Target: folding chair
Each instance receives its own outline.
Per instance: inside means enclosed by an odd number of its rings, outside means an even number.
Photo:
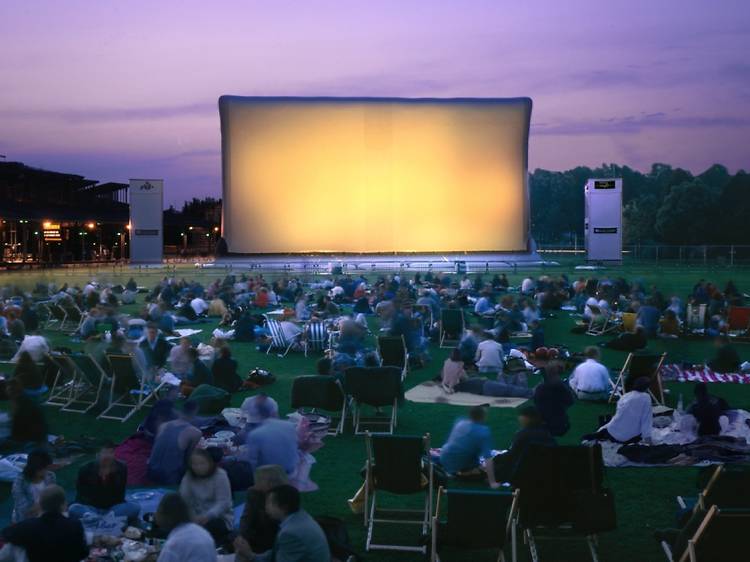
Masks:
[[[639,352],[630,352],[625,363],[613,385],[613,390],[608,402],[612,403],[615,399],[615,396],[619,397],[631,389],[632,382],[641,377],[646,377],[650,379],[651,383],[649,388],[649,392],[654,403],[661,406],[665,406],[665,400],[663,386],[660,371],[666,357],[666,352],[658,354]]]
[[[57,329],[62,330],[67,317],[65,309],[58,304],[53,302],[51,302],[45,305],[49,313],[47,320],[44,326],[47,329],[53,329],[53,325],[57,324]]]
[[[599,307],[593,304],[588,306],[592,312],[592,316],[589,322],[586,334],[594,336],[601,336],[616,330],[619,328],[619,324],[614,321],[612,314],[608,311],[604,311]]]
[[[71,324],[75,324],[75,328],[71,331],[73,332],[77,331],[80,327],[86,315],[78,307],[74,302],[65,302],[61,307],[65,313],[65,318],[61,324],[61,330],[65,331],[65,325],[69,323]]]
[[[427,553],[427,546],[413,546],[373,543],[375,523],[405,525],[421,525],[422,535],[427,533],[432,518],[433,468],[430,456],[430,435],[414,436],[374,435],[366,433],[367,460],[365,474],[365,504],[364,519],[367,529],[366,550],[393,550]],[[400,496],[424,494],[424,508],[419,510],[412,509],[378,508],[378,497],[385,494]],[[389,513],[394,518],[388,518]]]
[[[597,533],[576,522],[581,514],[592,516],[587,510],[588,506],[582,505],[582,494],[591,491],[603,491],[603,460],[600,445],[588,446],[564,446],[550,447],[531,445],[521,462],[516,480],[518,499],[517,524],[521,528],[533,562],[539,562],[537,540],[585,540],[593,561],[597,562]]]
[[[750,541],[747,534],[750,527],[750,508],[738,509],[723,508],[713,505],[705,514],[695,530],[691,527],[695,524],[690,524],[680,533],[674,546],[676,552],[672,552],[672,548],[666,541],[662,541],[662,547],[669,562],[736,562],[746,559]]]
[[[77,361],[78,354],[62,354],[58,356],[52,356],[56,364],[65,369],[72,370],[75,374],[74,386],[76,387],[74,392],[70,399],[62,406],[61,411],[80,413],[87,413],[97,406],[100,399],[102,390],[105,380],[97,371],[84,370],[79,367]]]
[[[688,304],[686,308],[686,318],[685,327],[687,332],[702,332],[706,326],[706,320],[707,304],[702,304],[696,305]]]
[[[293,346],[298,343],[302,335],[301,333],[290,340],[288,340],[283,331],[280,321],[267,315],[263,315],[266,319],[266,324],[271,334],[271,344],[267,350],[266,354],[268,355],[272,349],[282,349],[284,350],[283,354],[279,354],[280,357],[285,357]]]
[[[346,419],[346,398],[341,384],[332,376],[311,375],[296,377],[293,381],[291,393],[291,408],[302,411],[306,408],[310,408],[314,414],[319,410],[338,414],[338,419],[332,416],[328,434],[333,436],[343,433]],[[332,425],[336,419],[336,426]]]
[[[465,321],[462,309],[442,309],[440,316],[440,348],[446,348],[455,347],[460,342],[465,330]]]
[[[402,375],[401,370],[395,367],[350,367],[344,371],[344,387],[347,394],[352,397],[354,431],[356,436],[367,432],[360,429],[360,425],[388,427],[385,431],[372,433],[385,433],[392,434],[397,425],[398,402],[402,394]],[[364,404],[378,409],[391,406],[391,412],[388,418],[378,416],[363,419],[361,414]]]
[[[108,354],[107,358],[112,370],[112,378],[108,406],[97,418],[118,420],[123,422],[130,418],[133,414],[148,404],[149,400],[158,400],[158,392],[162,387],[164,383],[154,386],[147,380],[144,374],[140,375],[136,372],[132,355]],[[121,414],[112,413],[118,410],[124,410]],[[119,397],[115,398],[116,393]]]
[[[304,330],[304,338],[303,340],[305,357],[307,357],[309,350],[320,352],[325,351],[327,347],[329,337],[326,323],[318,321],[311,321],[306,324]]]
[[[398,367],[402,373],[402,378],[406,377],[408,370],[409,356],[403,336],[377,336],[377,346],[381,361],[381,365],[385,367]]]
[[[626,313],[622,313],[622,321],[621,328],[622,332],[632,333],[635,332],[637,321],[637,313]]]
[[[439,562],[438,547],[453,547],[464,551],[470,549],[499,549],[498,562],[505,562],[504,550],[509,536],[511,540],[511,562],[517,562],[517,549],[515,527],[515,511],[517,507],[517,492],[503,491],[456,489],[446,490],[441,486],[438,492],[436,506],[431,529],[431,562]],[[447,517],[442,522],[440,518],[443,498],[447,504]]]
[[[48,399],[45,404],[50,406],[63,407],[72,400],[80,389],[77,379],[77,374],[75,366],[72,362],[63,359],[57,354],[47,354],[47,359],[57,371],[54,377],[53,382],[50,388]]]
[[[704,487],[700,492],[697,498],[685,498],[678,495],[676,499],[680,508],[684,510],[688,508],[690,504],[694,504],[693,513],[700,509],[706,510],[715,505],[721,508],[741,508],[750,507],[750,464],[737,464],[727,465],[723,464],[712,468],[711,475]]]

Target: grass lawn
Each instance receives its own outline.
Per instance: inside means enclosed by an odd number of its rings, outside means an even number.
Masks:
[[[615,491],[619,529],[601,536],[599,553],[603,561],[663,561],[663,554],[651,535],[653,529],[673,525],[677,494],[690,494],[695,490],[696,468],[620,468],[607,470],[608,485]],[[361,517],[352,515],[345,503],[361,483],[359,472],[365,458],[364,439],[349,434],[327,438],[324,447],[315,454],[317,462],[312,471],[312,478],[320,487],[320,491],[304,495],[304,506],[314,514],[326,514],[342,518],[347,523],[353,544],[364,552],[364,530]],[[655,284],[667,295],[678,294],[684,297],[698,278],[706,278],[721,286],[732,278],[742,291],[750,289],[750,270],[720,269],[631,267],[609,270],[608,275],[622,275],[631,280],[638,277]],[[232,349],[243,373],[259,365],[276,374],[277,382],[266,390],[279,402],[283,415],[288,411],[291,385],[295,376],[314,373],[315,358],[293,353],[283,359],[257,352],[254,345],[233,343]],[[417,404],[406,402],[399,412],[399,434],[431,434],[434,447],[443,443],[456,417],[465,413],[464,409],[446,405]],[[69,413],[63,414],[49,407],[48,414],[52,431],[74,441],[81,435],[119,440],[131,434],[142,418],[142,413],[125,424]],[[575,351],[595,342],[597,338],[569,333],[574,321],[565,312],[544,321],[547,345],[563,344]],[[615,409],[607,405],[577,403],[570,411],[572,429],[560,442],[568,444],[577,443],[581,435],[594,429],[599,415]],[[668,361],[702,361],[711,354],[709,341],[652,341],[651,349],[668,351]],[[489,413],[489,423],[498,449],[506,447],[516,429],[515,410],[493,408]],[[556,542],[541,544],[540,556],[543,561],[587,560],[588,554],[583,543]],[[750,389],[739,385],[713,385],[711,391],[726,398],[734,408],[750,409]],[[432,345],[432,361],[426,368],[411,372],[407,380],[408,388],[437,375],[447,352]],[[51,276],[45,273],[0,274],[0,285],[10,282],[28,285]],[[57,282],[81,283],[92,276],[92,272],[63,270],[52,274]],[[364,559],[374,561],[419,559],[414,553],[397,553],[381,551],[367,554]],[[443,559],[477,562],[495,560],[493,553],[455,552]],[[58,481],[70,491],[74,488],[76,470],[85,459],[58,472]],[[0,484],[0,519],[5,522],[10,515],[9,484]],[[99,281],[126,280],[132,272],[107,269],[93,273]],[[177,269],[177,277],[203,277],[207,282],[225,272]],[[692,385],[669,383],[669,401],[676,403],[678,394],[683,393],[689,402]],[[604,363],[618,369],[626,359],[624,353],[605,350]],[[416,527],[399,527],[390,532],[405,541],[416,541]],[[152,285],[164,272],[136,273],[139,284]],[[68,337],[50,331],[49,336],[53,344],[75,347]],[[553,275],[563,272],[577,277],[571,266],[546,271]],[[207,341],[214,326],[203,324],[202,338]],[[750,345],[738,347],[743,359],[750,359]],[[233,405],[239,405],[249,393],[240,393],[233,397]],[[520,284],[522,273],[508,275],[512,284]],[[520,547],[520,560],[528,560],[527,551]],[[542,270],[533,270],[530,274],[539,275]]]

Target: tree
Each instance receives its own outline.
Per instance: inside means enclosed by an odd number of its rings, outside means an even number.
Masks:
[[[716,191],[707,187],[702,181],[695,179],[673,186],[665,197],[656,216],[655,229],[662,241],[671,244],[682,244],[687,245],[712,243],[712,223],[718,200],[718,195]]]

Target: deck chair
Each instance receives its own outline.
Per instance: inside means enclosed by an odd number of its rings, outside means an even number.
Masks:
[[[612,313],[608,311],[604,311],[598,306],[592,304],[588,306],[592,313],[592,316],[587,328],[586,335],[599,336],[618,330],[619,325],[614,319]]]
[[[47,359],[56,371],[49,393],[48,399],[46,405],[58,407],[63,407],[70,402],[76,395],[82,389],[78,380],[75,366],[72,362],[65,360],[57,354],[47,354]]]
[[[383,431],[370,433],[385,433],[392,434],[397,425],[398,417],[398,404],[403,392],[401,370],[395,367],[350,367],[344,371],[344,388],[347,394],[352,397],[354,431],[357,436],[366,433],[361,427],[365,425],[369,427],[373,426],[384,427]],[[390,417],[378,416],[367,418],[362,418],[362,408],[366,405],[377,409],[391,407]]]
[[[707,304],[697,304],[699,305],[688,304],[686,308],[686,318],[685,327],[687,332],[692,332],[703,331],[706,326],[706,322]]]
[[[268,315],[264,315],[266,319],[266,323],[271,335],[271,344],[267,350],[266,354],[268,355],[272,349],[283,350],[283,353],[277,354],[281,357],[285,357],[293,346],[300,341],[302,334],[296,336],[290,340],[286,338],[279,320],[272,318]]]
[[[511,562],[517,562],[517,550],[514,520],[517,493],[505,491],[457,489],[446,490],[440,487],[431,528],[431,562],[439,562],[438,549],[442,547],[451,547],[465,551],[471,549],[499,549],[498,562],[505,562],[504,549],[510,536],[511,542]],[[441,520],[441,508],[444,501],[447,505],[447,517]]]
[[[58,304],[53,302],[51,302],[45,305],[49,313],[47,320],[44,325],[45,329],[54,329],[63,330],[67,315],[65,309]]]
[[[440,342],[439,344],[441,348],[448,348],[455,347],[460,341],[463,336],[465,329],[465,322],[463,310],[459,309],[442,309],[440,316]]]
[[[346,398],[341,384],[333,376],[312,375],[296,377],[293,381],[291,393],[291,407],[296,410],[304,411],[307,407],[314,413],[320,410],[329,413],[337,414],[331,418],[331,425],[328,432],[329,435],[337,435],[344,432],[346,416]]]
[[[69,302],[64,302],[61,306],[65,313],[65,319],[62,323],[60,329],[64,331],[67,327],[68,331],[74,332],[78,331],[86,315],[75,303]],[[70,326],[74,326],[72,330]]]
[[[750,508],[750,464],[737,464],[727,465],[723,464],[712,468],[710,476],[704,487],[696,498],[685,498],[677,495],[677,502],[680,508],[686,510],[693,503],[693,513],[700,509],[706,510],[715,505],[721,508]]]
[[[53,356],[55,363],[65,370],[72,370],[75,374],[74,384],[75,390],[68,402],[62,406],[61,411],[77,413],[87,413],[93,409],[99,404],[105,380],[99,372],[81,369],[78,364],[77,359],[81,354],[62,354],[57,356]]]
[[[647,377],[652,381],[649,390],[653,401],[656,405],[665,406],[665,401],[663,385],[661,377],[660,370],[666,358],[667,353],[657,354],[640,352],[631,352],[628,356],[625,363],[613,385],[613,390],[608,401],[611,403],[618,397],[631,389],[632,382],[641,377]]]
[[[734,331],[745,331],[750,329],[750,307],[734,306],[730,306],[728,309],[728,320],[729,330]]]
[[[123,422],[130,418],[133,414],[148,404],[149,401],[158,399],[158,393],[164,383],[157,384],[148,382],[145,375],[137,373],[132,356],[124,354],[106,354],[112,371],[112,379],[109,394],[108,406],[97,418],[102,419],[111,419]]]
[[[311,321],[306,324],[304,330],[304,337],[303,341],[305,358],[308,356],[308,351],[320,352],[325,351],[328,345],[328,339],[329,337],[327,327],[325,323],[318,321]]]
[[[723,508],[714,505],[706,511],[699,512],[680,533],[673,548],[665,541],[661,543],[667,558],[670,562],[735,562],[745,559],[750,545],[748,534],[750,527],[750,508],[737,509]]]
[[[522,460],[515,481],[518,494],[518,510],[516,514],[516,523],[520,528],[529,547],[532,562],[539,562],[537,540],[585,540],[593,561],[598,562],[597,546],[598,532],[589,526],[591,520],[597,520],[596,515],[591,513],[583,503],[589,491],[603,492],[603,459],[600,445],[588,446],[564,446],[550,447],[531,444]],[[581,515],[587,515],[585,524],[581,522]]]
[[[632,333],[635,332],[637,321],[637,313],[626,313],[622,313],[622,321],[621,328],[622,332]]]
[[[395,525],[420,525],[422,534],[426,534],[432,519],[433,469],[430,454],[430,436],[374,435],[366,433],[367,459],[365,473],[365,504],[364,519],[367,529],[366,550],[393,550],[426,553],[428,547],[374,543],[373,538],[376,524]],[[378,506],[379,497],[386,496],[407,496],[424,494],[424,509],[383,508]]]
[[[402,373],[402,378],[405,378],[408,372],[409,356],[403,336],[377,336],[377,347],[381,360],[381,365],[385,367],[398,367]]]

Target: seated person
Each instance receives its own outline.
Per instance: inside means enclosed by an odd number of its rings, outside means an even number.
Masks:
[[[48,428],[45,412],[38,400],[25,393],[18,381],[12,379],[6,383],[6,391],[9,401],[8,411],[10,416],[10,434],[8,438],[0,442],[0,450],[5,451],[17,452],[40,446],[47,446]]]
[[[451,354],[444,362],[441,374],[441,381],[442,387],[447,393],[451,393],[455,392],[455,387],[460,383],[468,378],[464,368],[464,363],[461,357],[461,351],[458,346],[452,350]]]
[[[70,516],[80,520],[87,512],[102,515],[111,512],[118,517],[125,517],[131,523],[138,519],[141,507],[135,503],[126,502],[125,497],[127,478],[127,464],[115,459],[115,445],[111,442],[105,442],[97,455],[97,459],[86,464],[78,472],[75,503],[70,506],[69,511]]]
[[[23,350],[19,355],[13,374],[13,379],[18,381],[24,391],[30,394],[35,395],[46,392],[47,388],[45,384],[43,369],[39,368],[32,358],[29,352]]]
[[[612,389],[611,381],[609,371],[604,365],[600,363],[600,352],[598,348],[593,346],[588,346],[584,351],[585,361],[576,366],[572,374],[568,379],[568,383],[578,398],[582,400],[591,400],[595,401],[608,399]]]
[[[211,370],[201,359],[197,349],[192,347],[187,351],[191,362],[191,367],[190,372],[186,379],[187,384],[192,388],[196,388],[203,384],[214,385],[214,380]]]
[[[2,531],[2,540],[24,550],[29,562],[78,562],[88,558],[89,549],[81,522],[64,516],[67,506],[65,492],[60,486],[50,485],[39,493],[39,511],[41,515],[10,526]]]
[[[241,410],[245,416],[246,422],[245,431],[249,431],[257,427],[264,421],[269,418],[279,418],[279,410],[277,402],[273,398],[262,392],[249,397],[244,400],[241,406]]]
[[[168,493],[161,500],[154,516],[154,520],[160,533],[166,535],[167,539],[156,562],[213,562],[217,561],[216,547],[213,539],[209,533],[199,525],[193,523],[189,507],[179,493]]]
[[[702,381],[694,386],[694,390],[695,402],[688,408],[687,413],[695,417],[698,424],[698,428],[697,432],[699,436],[714,435],[719,435],[722,429],[720,419],[730,408],[728,403],[722,398],[708,394],[708,385]]]
[[[673,310],[667,309],[659,322],[659,336],[662,337],[674,338],[679,336],[680,332],[680,323],[677,316]]]
[[[234,340],[240,342],[247,342],[255,340],[255,326],[256,324],[252,314],[249,310],[244,310],[234,324],[235,335]]]
[[[214,385],[230,393],[236,392],[242,386],[242,381],[237,372],[238,365],[236,360],[232,359],[230,347],[226,346],[222,346],[219,350],[218,357],[214,362],[211,369],[214,382]]]
[[[332,374],[332,362],[330,358],[326,357],[321,357],[316,363],[316,375],[329,376]]]
[[[489,333],[485,333],[484,338],[478,345],[475,360],[477,367],[480,373],[495,373],[500,374],[502,373],[504,361],[503,356],[503,349],[502,345],[493,339]]]
[[[231,486],[227,474],[223,469],[218,467],[216,460],[208,450],[195,448],[190,456],[186,473],[180,482],[179,493],[190,509],[193,516],[193,521],[206,529],[219,547],[225,542],[233,524],[233,509]]]
[[[301,509],[300,492],[291,485],[282,485],[269,490],[265,509],[270,518],[279,522],[280,529],[272,548],[264,553],[256,554],[249,544],[240,537],[235,542],[236,558],[237,562],[280,562],[284,561],[331,562],[331,554],[326,536],[318,523],[305,511]]]
[[[296,472],[299,457],[298,452],[298,445],[297,428],[292,422],[271,417],[268,410],[272,404],[266,402],[259,407],[264,418],[259,425],[247,433],[246,443],[247,447],[245,460],[249,463],[253,472],[259,468],[270,464],[282,466],[288,476]]]
[[[653,420],[651,397],[648,391],[650,384],[650,379],[646,377],[640,377],[634,381],[632,390],[624,394],[617,403],[616,412],[609,422],[605,424],[595,433],[584,436],[583,440],[607,440],[622,443],[634,443],[642,441],[649,442],[652,430]]]
[[[461,337],[458,347],[460,351],[462,360],[466,368],[473,366],[477,352],[477,348],[481,337],[482,328],[478,326],[474,326]]]
[[[275,487],[289,483],[284,469],[277,465],[267,465],[256,470],[254,477],[254,485],[248,489],[246,501],[240,521],[239,536],[246,541],[254,552],[265,552],[272,548],[279,529],[279,522],[269,517],[265,509],[268,492]]]
[[[728,337],[724,336],[718,336],[714,341],[715,353],[714,357],[707,362],[708,367],[718,373],[733,373],[739,371],[741,362],[739,355],[736,350],[730,342]]]
[[[530,349],[534,350],[545,346],[545,337],[544,330],[541,324],[538,320],[532,320],[529,325],[529,329],[531,336],[530,345]]]
[[[183,404],[183,410],[177,419],[163,423],[158,430],[148,462],[148,479],[156,484],[175,485],[181,481],[186,469],[186,460],[203,435],[193,424],[198,407],[197,402],[188,401]]]
[[[631,352],[643,349],[647,346],[648,342],[646,334],[643,327],[639,325],[636,325],[634,332],[625,332],[619,335],[605,344],[607,348],[623,351]]]
[[[139,342],[138,347],[142,361],[143,366],[147,369],[151,370],[164,367],[168,359],[171,346],[164,336],[160,332],[156,324],[150,323],[147,325],[145,337]]]
[[[170,371],[179,378],[185,378],[191,373],[192,367],[192,360],[189,351],[192,347],[192,344],[190,339],[186,337],[180,337],[179,344],[171,348],[168,359],[170,367]]]
[[[513,482],[517,471],[530,445],[556,446],[556,442],[545,425],[538,410],[533,406],[525,406],[518,410],[518,421],[520,429],[515,435],[509,449],[488,460],[485,465],[490,486],[497,489],[503,482]]]
[[[439,463],[449,475],[454,475],[475,469],[480,466],[480,457],[488,458],[492,449],[492,438],[490,430],[486,423],[486,409],[480,406],[470,408],[468,419],[460,418],[453,427],[447,441],[440,450]]]
[[[17,476],[12,485],[11,492],[13,503],[13,510],[11,516],[11,522],[16,523],[32,518],[38,517],[42,512],[39,501],[41,492],[46,488],[56,483],[56,475],[48,469],[52,463],[52,457],[44,450],[38,449],[29,453],[26,464],[21,473]]]
[[[544,368],[544,380],[534,389],[534,401],[543,421],[553,436],[558,437],[565,435],[571,426],[567,414],[567,410],[575,403],[575,398],[569,386],[561,380],[560,375],[564,366],[558,361],[552,361]]]
[[[494,315],[495,311],[494,304],[491,293],[488,291],[484,291],[481,296],[476,302],[474,309],[474,313],[480,316],[485,315]]]
[[[653,299],[649,298],[644,305],[639,308],[637,313],[636,320],[638,324],[642,326],[647,337],[652,337],[656,336],[658,330],[661,313],[659,311],[654,305]]]

